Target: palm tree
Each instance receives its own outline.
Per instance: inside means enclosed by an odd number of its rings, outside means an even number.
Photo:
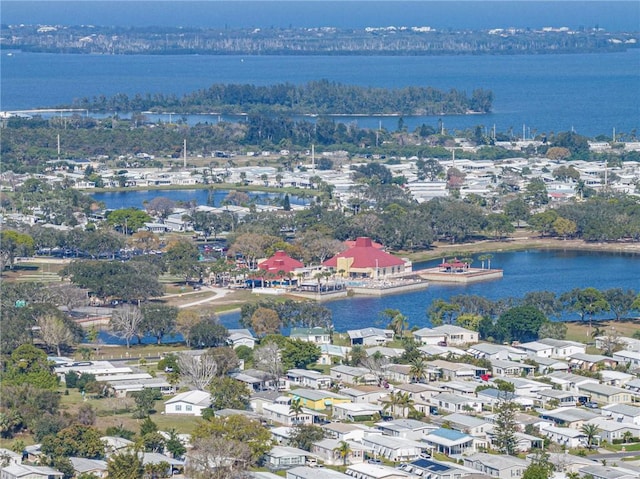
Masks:
[[[300,398],[294,398],[296,399],[292,399],[289,410],[290,414],[294,414],[294,421],[296,424],[298,423],[299,415],[303,413],[303,407]]]
[[[426,377],[427,373],[427,364],[423,357],[418,357],[411,362],[410,373],[411,378],[412,382],[420,382]]]
[[[633,438],[633,433],[627,430],[627,431],[624,432],[622,437],[625,444],[627,444],[631,442]]]
[[[347,466],[347,460],[349,455],[352,451],[349,444],[346,441],[342,440],[337,447],[332,450],[335,452],[337,452],[342,459],[343,461],[343,466]]]
[[[592,449],[596,436],[598,435],[599,429],[596,424],[584,424],[579,431],[586,435],[587,439],[587,445],[588,449]]]

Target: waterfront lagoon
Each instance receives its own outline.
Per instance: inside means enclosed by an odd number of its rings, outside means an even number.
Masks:
[[[574,288],[594,287],[601,290],[617,288],[640,290],[640,248],[638,254],[620,254],[600,252],[549,250],[531,250],[515,252],[494,253],[490,267],[503,269],[503,278],[474,284],[441,284],[431,283],[427,289],[380,297],[357,296],[324,303],[332,312],[335,329],[340,332],[372,326],[387,326],[379,321],[380,312],[388,308],[400,310],[408,319],[410,327],[422,327],[430,325],[425,312],[433,300],[441,298],[446,300],[453,296],[461,294],[482,296],[492,300],[511,297],[522,298],[527,292],[549,290],[559,295]],[[238,327],[239,312],[220,315],[221,323],[230,328]],[[414,271],[434,267],[442,260],[414,264]],[[478,255],[474,255],[474,266],[480,266]],[[578,315],[570,315],[565,319],[578,319]]]

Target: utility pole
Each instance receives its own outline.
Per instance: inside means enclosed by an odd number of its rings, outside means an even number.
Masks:
[[[187,165],[187,141],[185,137],[184,141],[183,152],[183,167],[186,171]]]

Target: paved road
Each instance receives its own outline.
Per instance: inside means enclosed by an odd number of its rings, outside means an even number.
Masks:
[[[628,451],[626,452],[622,452],[612,453],[614,452],[606,453],[600,453],[586,456],[587,459],[597,460],[599,461],[604,459],[608,461],[615,459],[619,459],[631,457],[640,457],[640,451]]]

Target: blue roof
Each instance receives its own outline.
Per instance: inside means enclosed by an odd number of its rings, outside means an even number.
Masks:
[[[469,436],[464,433],[455,430],[442,428],[433,431],[428,435],[434,435],[453,441],[455,441]]]
[[[512,400],[516,397],[515,393],[507,392],[506,393],[495,388],[488,388],[478,392],[478,395],[482,395],[490,397],[497,399],[503,399]]]

